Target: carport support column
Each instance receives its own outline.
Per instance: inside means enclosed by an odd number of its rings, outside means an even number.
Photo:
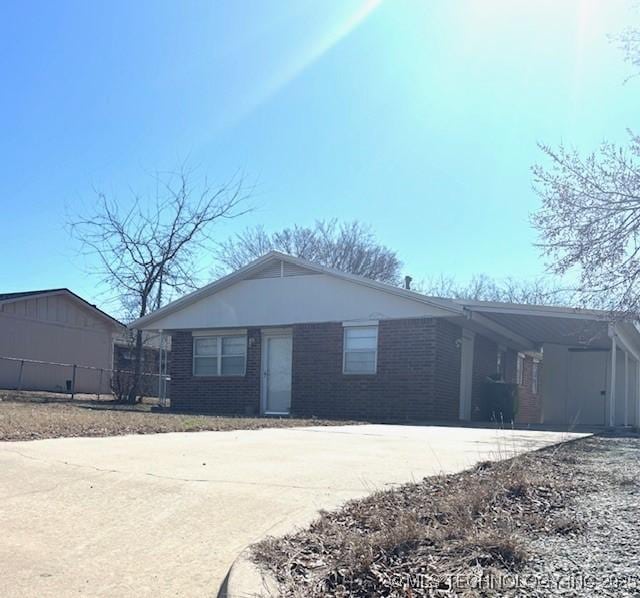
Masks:
[[[616,379],[616,362],[617,346],[615,330],[612,326],[610,330],[611,338],[611,377],[610,382],[609,405],[609,426],[614,428],[615,424]]]
[[[636,378],[635,411],[635,427],[640,429],[640,360],[636,360]]]
[[[625,385],[624,408],[624,427],[628,426],[628,420],[629,398],[629,355],[627,351],[625,351],[625,360],[624,364],[625,370]]]

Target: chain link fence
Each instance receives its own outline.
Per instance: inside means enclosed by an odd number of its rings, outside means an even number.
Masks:
[[[28,391],[43,391],[68,395],[72,398],[77,394],[95,394],[99,400],[103,395],[121,399],[129,393],[135,379],[134,370],[101,368],[78,364],[60,363],[4,356],[0,356],[0,379],[7,390]],[[168,406],[170,376],[156,372],[140,372],[139,392],[140,396],[157,398],[161,405]]]

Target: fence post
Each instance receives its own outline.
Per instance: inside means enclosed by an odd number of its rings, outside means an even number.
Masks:
[[[75,394],[76,375],[77,365],[73,364],[72,378],[71,393],[71,399],[73,399]]]
[[[100,371],[99,383],[98,390],[97,399],[100,400],[101,391],[103,380],[103,368],[101,368]]]
[[[18,378],[17,389],[19,392],[21,389],[23,380],[24,360],[21,360],[20,365]]]

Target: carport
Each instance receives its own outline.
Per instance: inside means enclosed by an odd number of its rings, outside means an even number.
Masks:
[[[487,302],[461,302],[469,320],[487,319],[517,336],[529,345],[527,349],[540,352],[543,356],[540,377],[540,391],[543,403],[543,423],[558,425],[619,426],[640,425],[640,330],[637,321],[617,319],[606,311],[544,306],[534,306]]]

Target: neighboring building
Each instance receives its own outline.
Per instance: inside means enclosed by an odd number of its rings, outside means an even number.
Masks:
[[[295,415],[388,421],[477,420],[482,387],[489,376],[500,372],[505,380],[519,384],[521,407],[518,417],[520,423],[588,424],[633,423],[640,417],[637,368],[640,361],[640,333],[633,322],[610,322],[605,312],[550,307],[461,301],[431,297],[342,272],[273,251],[249,265],[134,322],[132,327],[172,337],[171,402],[174,409],[229,414]]]
[[[109,372],[101,374],[99,369],[110,370],[113,362],[113,341],[116,334],[121,334],[124,327],[121,323],[66,288],[46,290],[0,294],[0,388],[13,389],[19,386],[23,389],[59,391],[67,389],[73,379],[73,369],[70,365],[89,366],[96,369],[76,368],[76,392],[109,392]],[[52,362],[59,365],[34,364],[30,361]],[[25,360],[23,365],[17,361],[2,358]]]

